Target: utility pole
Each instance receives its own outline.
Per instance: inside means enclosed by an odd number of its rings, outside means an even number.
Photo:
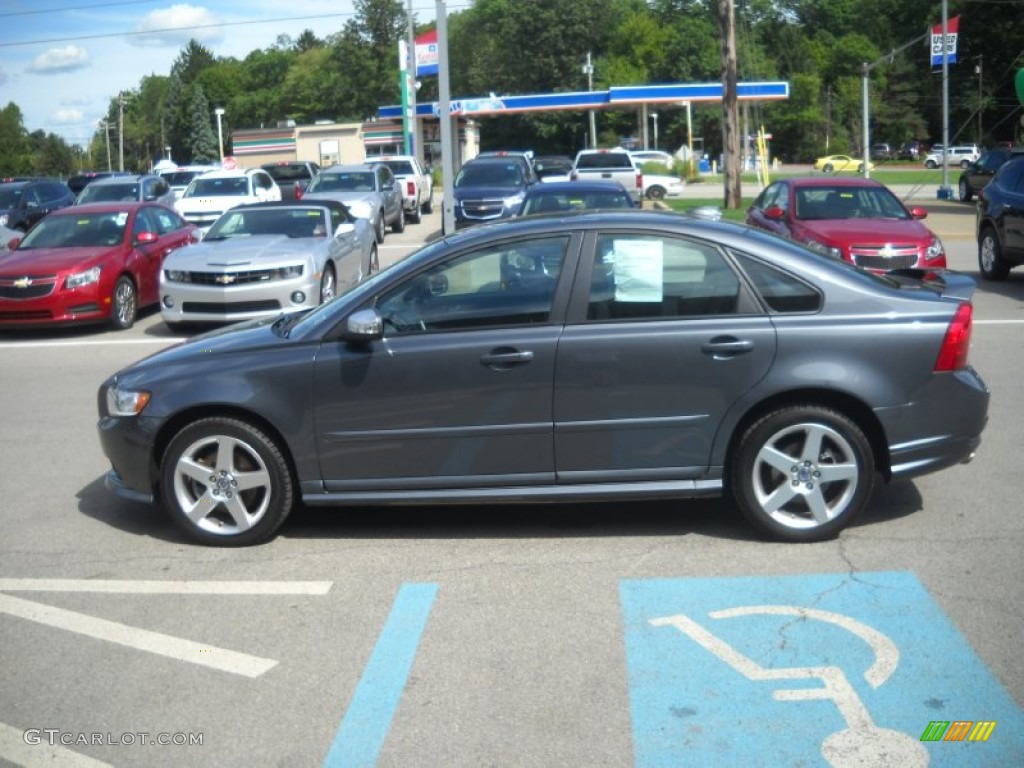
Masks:
[[[107,170],[108,172],[112,171],[111,158],[110,131],[111,123],[107,120],[103,120],[102,125],[105,135],[105,139],[107,154]]]
[[[588,50],[586,62],[582,70],[587,76],[588,80],[588,91],[593,91],[593,77],[594,69],[592,61],[591,52]],[[592,108],[589,112],[590,142],[590,148],[597,148],[597,142],[595,112]]]
[[[123,92],[119,92],[118,97],[118,110],[119,132],[119,171],[124,172],[124,97]]]
[[[735,36],[735,13],[733,0],[719,0],[719,15],[721,27],[721,55],[723,90],[723,141],[724,189],[725,208],[734,210],[740,208],[742,199],[740,146],[738,104],[737,67]]]

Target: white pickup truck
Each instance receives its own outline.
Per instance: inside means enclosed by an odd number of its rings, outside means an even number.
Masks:
[[[421,165],[416,157],[409,155],[383,155],[367,157],[365,162],[369,164],[382,163],[388,166],[401,186],[404,206],[408,218],[414,223],[419,223],[423,213],[430,214],[433,209],[433,178]]]
[[[571,180],[595,180],[608,179],[618,181],[628,190],[639,205],[643,197],[643,187],[642,172],[636,166],[631,154],[623,149],[599,149],[581,150],[576,156],[571,173]]]

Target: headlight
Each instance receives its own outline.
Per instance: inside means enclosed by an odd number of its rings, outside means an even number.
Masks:
[[[302,265],[293,265],[295,266],[282,267],[275,270],[272,276],[272,279],[284,280],[293,279],[302,276],[304,270]]]
[[[941,241],[938,237],[935,237],[929,244],[925,252],[925,259],[928,261],[934,260],[943,256],[944,254],[944,247]]]
[[[101,271],[101,267],[97,266],[83,272],[71,274],[65,279],[65,289],[71,289],[87,285],[98,282]]]
[[[4,215],[0,215],[0,226],[2,226],[6,227],[9,220],[9,218],[8,214],[2,214]]]
[[[842,253],[841,249],[818,242],[812,239],[808,239],[804,243],[807,247],[816,252],[831,258],[838,260],[842,260]]]
[[[189,273],[181,270],[164,270],[164,277],[167,282],[175,282],[180,283],[189,282]]]
[[[524,199],[526,193],[520,193],[503,199],[504,208],[512,208],[516,209],[520,206]]]
[[[347,204],[350,211],[353,215],[362,218],[371,218],[371,207],[366,201],[355,201],[354,202]]]
[[[145,391],[136,391],[120,389],[116,386],[111,386],[106,393],[107,412],[112,416],[129,417],[138,415],[146,406],[150,400],[150,393]]]

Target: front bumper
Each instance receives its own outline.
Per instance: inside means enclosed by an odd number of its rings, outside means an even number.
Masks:
[[[15,299],[0,295],[0,327],[43,327],[107,321],[111,314],[112,298],[109,291],[103,291],[100,282],[66,291],[59,283],[65,278],[59,276],[48,294],[31,298]],[[0,291],[3,291],[3,281],[0,279]]]
[[[139,416],[130,418],[102,416],[98,423],[98,432],[102,450],[112,465],[105,479],[106,486],[119,497],[147,503],[153,502],[157,479],[157,469],[153,456],[156,435],[163,421]]]
[[[217,286],[189,283],[161,283],[160,308],[162,319],[171,323],[203,322],[220,323],[262,318],[310,308],[319,305],[320,288],[318,275],[304,275],[300,278],[247,285]]]

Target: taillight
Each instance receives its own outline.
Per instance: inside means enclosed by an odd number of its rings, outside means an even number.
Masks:
[[[415,182],[410,180],[411,181],[407,181],[407,195],[411,197],[415,197],[417,193],[416,185]]]
[[[637,171],[636,176],[636,189],[642,193],[643,187],[643,176],[641,171]]]
[[[972,324],[973,308],[970,302],[961,303],[948,327],[934,367],[934,372],[944,372],[961,370],[966,367],[967,363]]]
[[[304,189],[302,185],[296,184],[294,187],[294,196],[296,200],[301,200],[304,194]]]

